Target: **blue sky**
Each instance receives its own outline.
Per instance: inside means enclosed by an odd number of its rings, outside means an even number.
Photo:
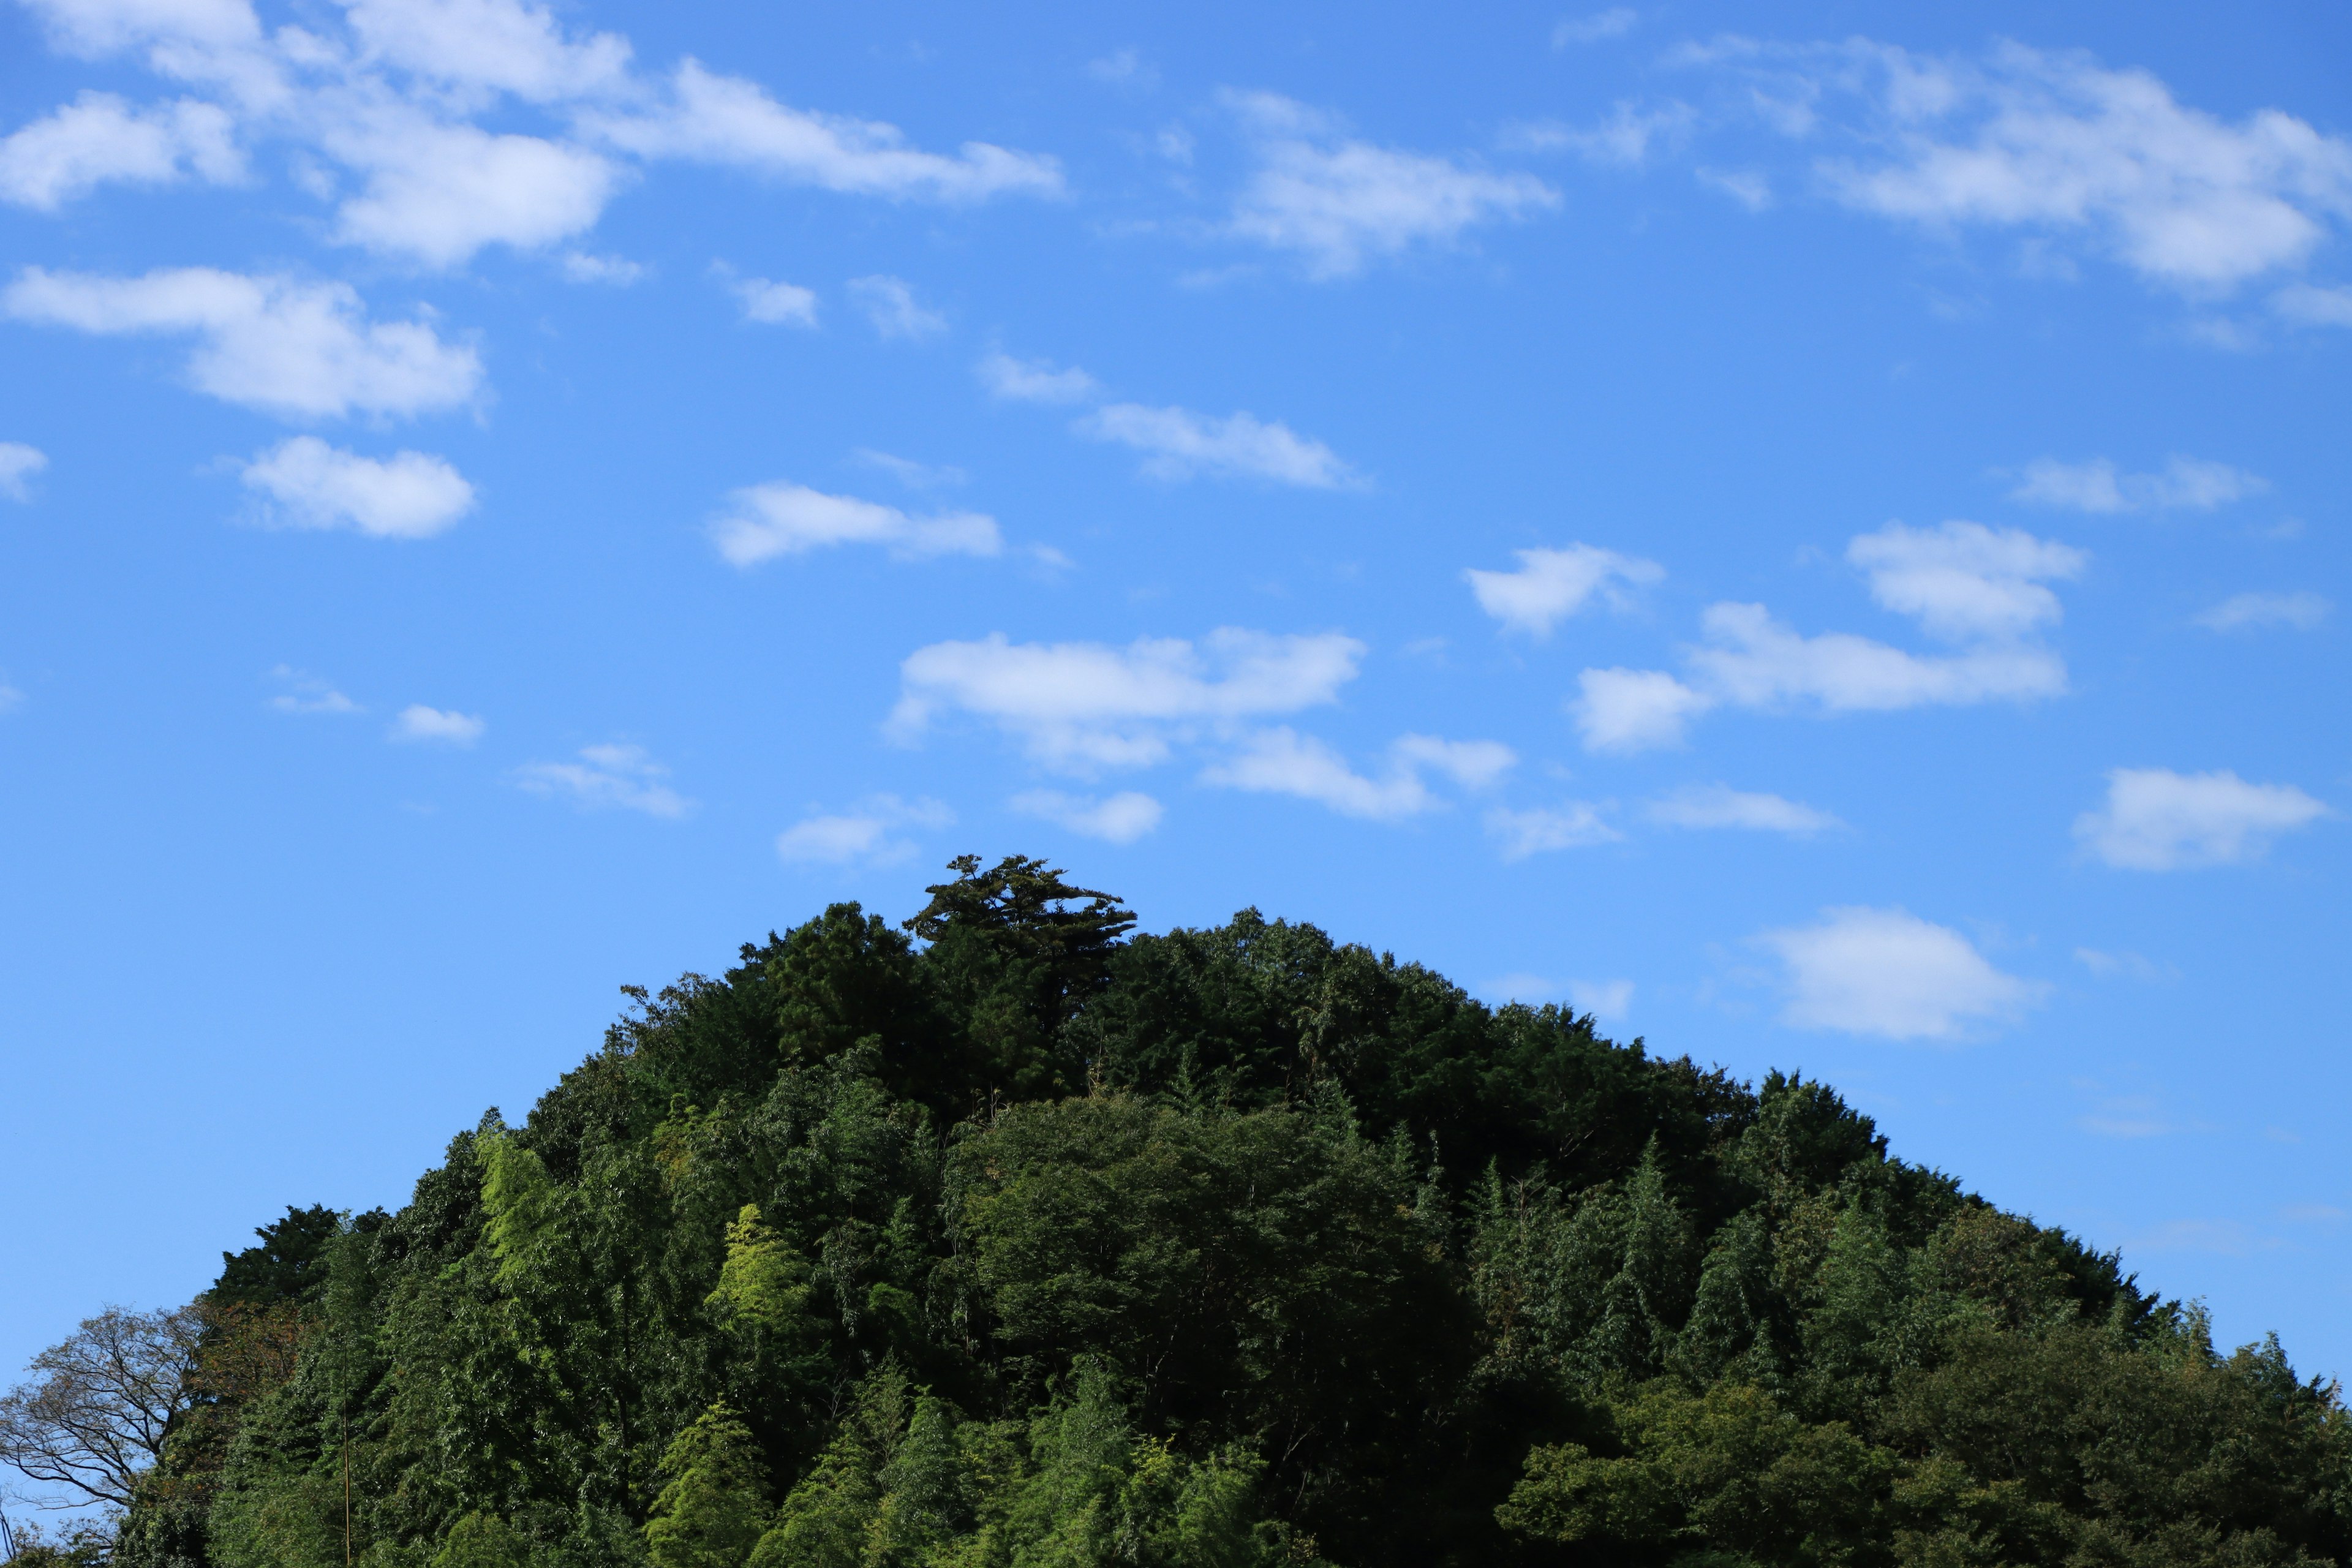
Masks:
[[[906,915],[950,854],[1044,853],[1165,929],[1255,905],[1433,965],[1486,998],[1570,1001],[1661,1052],[1830,1078],[1915,1158],[2126,1258],[2153,1287],[2209,1300],[2225,1341],[2278,1329],[2305,1371],[2352,1372],[2352,1165],[2331,1130],[2347,1096],[2347,444],[2352,393],[2352,17],[2323,6],[1783,5],[1618,8],[863,6],[814,13],[460,0],[21,0],[0,22],[0,946],[7,1122],[0,1359],[14,1366],[101,1302],[176,1302],[283,1204],[388,1205],[488,1104],[516,1113],[599,1039],[624,983],[659,984],[842,898]]]

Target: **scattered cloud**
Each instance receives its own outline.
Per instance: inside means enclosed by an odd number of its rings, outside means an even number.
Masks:
[[[2077,577],[2089,561],[2083,552],[2015,530],[1994,530],[1970,521],[1948,521],[1932,530],[1914,530],[1897,521],[1851,541],[1846,558],[1865,573],[1874,600],[1889,610],[1917,618],[1928,635],[1948,642],[2008,641],[2063,618],[2059,601],[2043,583]]]
[[[347,164],[367,171],[363,187],[341,205],[332,236],[338,241],[441,269],[464,264],[490,244],[534,250],[578,236],[594,226],[621,180],[621,171],[606,159],[582,147],[531,135],[488,132],[469,124],[441,124],[422,114],[404,114],[331,133],[327,141]]]
[[[2352,209],[2352,144],[2276,110],[2261,110],[2234,123],[2178,101],[2165,82],[2145,70],[2107,68],[2082,51],[2051,52],[2002,43],[1980,59],[1926,56],[1862,38],[1833,45],[1780,46],[1730,38],[1681,55],[1744,76],[1752,109],[1787,136],[1812,139],[1836,116],[1835,130],[1868,152],[1818,160],[1813,168],[1835,198],[1854,208],[1942,233],[1972,226],[2019,231],[2053,242],[2076,241],[2154,281],[2189,293],[2223,291],[2266,274],[2300,267]],[[1859,116],[1837,117],[1838,104],[1858,103]]]
[[[881,544],[895,560],[919,560],[945,554],[994,556],[1003,551],[1002,534],[993,518],[978,512],[949,512],[917,518],[897,509],[852,497],[832,495],[782,481],[738,489],[729,497],[733,509],[714,521],[709,531],[722,557],[737,567],[747,567],[780,556],[847,543]]]
[[[269,707],[279,712],[301,716],[357,714],[365,710],[330,682],[289,666],[279,665],[269,673],[284,689],[269,700]]]
[[[2110,1096],[2102,1100],[2097,1110],[2077,1119],[2079,1126],[2097,1135],[2113,1138],[2134,1139],[2161,1136],[2176,1130],[2161,1116],[2158,1102],[2150,1095]]]
[[[1687,721],[1715,705],[1715,699],[1688,686],[1665,671],[1631,669],[1621,668],[1583,669],[1579,678],[1580,695],[1570,702],[1570,710],[1587,750],[1601,752],[1628,753],[1682,743]]]
[[[1589,803],[1569,802],[1560,806],[1515,810],[1499,806],[1487,812],[1483,822],[1489,836],[1499,841],[1502,859],[1513,862],[1537,854],[1618,841],[1623,837],[1602,818],[1600,807]]]
[[[572,282],[625,287],[639,281],[648,275],[649,270],[645,265],[616,256],[601,256],[575,250],[564,254],[559,262],[564,277]]]
[[[922,490],[963,484],[970,478],[962,468],[950,465],[930,465],[873,448],[860,447],[853,450],[849,458],[858,465],[886,473],[910,489]]]
[[[1924,705],[1966,705],[1994,700],[2022,700],[2062,694],[2066,689],[2064,667],[2055,655],[2037,647],[1994,643],[1950,656],[1921,656],[1850,634],[1800,635],[1774,620],[1761,605],[1718,604],[1703,612],[1702,626],[1708,642],[1689,651],[1688,661],[1708,689],[1738,706],[1767,710],[1810,702],[1829,712],[1897,710]]]
[[[1079,367],[1056,368],[1045,361],[1021,361],[1001,352],[992,352],[979,362],[976,369],[982,384],[995,397],[1005,400],[1049,404],[1067,404],[1089,401],[1100,390],[1094,377]]]
[[[1724,194],[1751,213],[1763,211],[1773,204],[1773,188],[1769,175],[1757,170],[1723,170],[1701,167],[1694,170],[1694,176],[1701,184]]]
[[[1628,6],[1613,6],[1590,15],[1561,20],[1553,30],[1550,40],[1556,49],[1576,45],[1590,44],[1622,37],[1633,30],[1640,19],[1638,12]]]
[[[1056,159],[970,141],[952,157],[910,147],[895,125],[800,110],[777,102],[758,83],[713,72],[688,59],[668,79],[667,102],[651,110],[625,114],[593,112],[581,117],[583,130],[610,145],[646,157],[674,157],[746,168],[784,181],[840,193],[968,205],[1002,195],[1059,196],[1065,186]]]
[[[892,734],[909,742],[948,713],[964,713],[995,725],[1045,765],[1078,773],[1163,762],[1174,742],[1256,718],[1290,713],[1335,700],[1340,688],[1354,678],[1367,648],[1340,633],[1280,636],[1227,627],[1199,640],[1147,637],[1123,647],[1097,643],[1013,644],[999,633],[979,641],[943,642],[918,649],[901,664],[902,693],[887,725]]]
[[[1150,795],[1134,791],[1118,792],[1105,798],[1076,796],[1052,790],[1032,790],[1014,796],[1009,805],[1017,813],[1048,821],[1079,835],[1116,844],[1129,844],[1154,831],[1163,817],[1162,805]]]
[[[403,709],[395,717],[388,735],[391,740],[403,742],[432,742],[470,747],[487,730],[483,718],[453,710],[437,710],[423,704],[412,704]]]
[[[1635,985],[1630,978],[1601,982],[1570,980],[1566,987],[1573,1008],[1603,1022],[1620,1022],[1630,1014]]]
[[[1958,1039],[1976,1030],[2015,1021],[2047,988],[2001,972],[1986,960],[1960,932],[1919,919],[1898,908],[1827,908],[1812,925],[1765,931],[1754,940],[1781,959],[1788,998],[1780,1018],[1793,1027],[1831,1030],[1896,1039]]]
[[[2148,983],[2178,978],[2174,973],[2137,952],[2126,951],[2113,952],[2084,947],[2074,949],[2074,958],[2095,976],[2104,979],[2120,976]]]
[[[0,200],[49,213],[106,183],[167,184],[192,178],[217,184],[241,179],[246,167],[228,113],[217,106],[187,98],[138,110],[112,93],[83,91],[75,101],[0,140]]]
[[[2315,592],[2302,591],[2287,593],[2247,592],[2234,595],[2195,616],[2195,624],[2220,632],[2284,626],[2305,631],[2316,628],[2333,610],[2332,602]]]
[[[2262,858],[2273,837],[2307,826],[2332,813],[2325,804],[2294,786],[2248,784],[2228,770],[2185,775],[2169,770],[2118,768],[2109,773],[2105,805],[2077,818],[2074,833],[2088,853],[2117,869],[2162,870],[2244,863]]]
[[[1743,829],[1806,837],[1845,825],[1832,815],[1773,794],[1739,791],[1719,784],[1687,786],[1649,803],[1644,812],[1648,820],[1660,826],[1689,829]]]
[[[1619,100],[1605,118],[1591,127],[1580,128],[1548,120],[1508,127],[1499,140],[1507,150],[1534,153],[1569,152],[1595,165],[1636,169],[1649,162],[1654,153],[1676,152],[1688,139],[1696,121],[1696,112],[1689,105],[1671,100],[1656,108],[1646,110],[1630,100]]]
[[[0,495],[19,502],[28,502],[31,499],[30,478],[46,470],[48,465],[47,456],[37,448],[22,443],[0,442]]]
[[[259,455],[241,471],[244,484],[276,501],[271,519],[292,527],[316,529],[350,528],[376,538],[423,539],[445,531],[475,507],[475,489],[450,464],[437,457],[404,449],[388,459],[371,459],[331,446],[314,437],[295,437]]]
[[[1539,638],[1548,637],[1560,620],[1574,616],[1596,596],[1616,608],[1629,602],[1619,584],[1643,584],[1659,581],[1665,575],[1659,564],[1580,543],[1573,543],[1563,549],[1534,549],[1514,552],[1521,565],[1516,573],[1471,569],[1464,574],[1481,609],[1510,628]]]
[[[956,814],[942,803],[922,796],[908,802],[890,794],[872,796],[844,814],[813,813],[779,835],[775,847],[781,859],[792,864],[864,865],[878,866],[903,863],[919,852],[917,843],[899,835],[908,828],[938,829],[952,825]]]
[[[2298,325],[2352,327],[2352,287],[2323,287],[2305,283],[2291,285],[2273,295],[2272,307],[2281,317]]]
[[[1411,733],[1393,742],[1379,777],[1357,773],[1338,752],[1315,737],[1303,736],[1286,727],[1274,727],[1248,735],[1231,754],[1213,763],[1201,775],[1205,784],[1255,792],[1287,795],[1320,804],[1344,816],[1374,820],[1394,820],[1440,808],[1445,803],[1427,786],[1426,773],[1444,773],[1463,788],[1476,789],[1491,784],[1517,762],[1516,752],[1499,743],[1489,742],[1457,742]]]
[[[1142,59],[1134,47],[1122,47],[1108,55],[1088,61],[1086,68],[1087,74],[1097,80],[1112,84],[1149,87],[1157,83],[1158,72]]]
[[[740,301],[744,319],[751,322],[814,328],[817,323],[817,296],[812,289],[790,283],[760,278],[731,279],[728,286]]]
[[[877,334],[885,339],[919,340],[946,330],[946,318],[919,305],[909,284],[895,277],[877,274],[850,280],[847,290],[865,311]]]
[[[654,762],[641,747],[622,743],[604,743],[582,748],[575,762],[527,763],[514,772],[516,786],[538,795],[569,800],[583,810],[626,809],[666,819],[682,818],[696,805],[665,784],[669,769]]]
[[[1197,474],[1262,479],[1303,489],[1359,488],[1363,480],[1324,443],[1298,436],[1280,422],[1263,422],[1244,411],[1218,418],[1179,407],[1154,408],[1127,402],[1104,406],[1081,419],[1076,428],[1093,438],[1127,446],[1148,454],[1142,470],[1153,478],[1177,481]]]
[[[1225,226],[1235,237],[1302,257],[1309,278],[1328,279],[1358,273],[1368,259],[1400,254],[1420,244],[1454,244],[1472,226],[1558,207],[1559,194],[1529,174],[1493,173],[1464,166],[1447,158],[1389,149],[1339,135],[1328,119],[1276,94],[1230,94],[1228,100],[1252,136],[1258,166],[1244,187]]]
[[[425,321],[370,321],[357,292],[343,283],[302,283],[283,276],[251,276],[202,268],[160,270],[126,279],[27,268],[0,295],[0,310],[19,321],[64,326],[97,334],[167,333],[198,337],[187,371],[195,389],[225,401],[283,416],[311,418],[352,414],[411,415],[461,404],[473,396],[481,380],[481,364],[472,347],[445,343]]]
[[[2047,458],[2029,464],[2011,498],[2029,503],[2098,514],[2112,514],[2179,509],[2211,510],[2268,490],[2268,480],[2222,463],[2175,456],[2157,473],[2121,473],[2111,460],[2103,458],[2071,464]]]

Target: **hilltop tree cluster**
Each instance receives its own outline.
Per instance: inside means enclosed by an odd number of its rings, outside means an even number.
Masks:
[[[1873,1125],[1820,1083],[1773,1074],[1756,1086],[1602,1037],[1570,1010],[1483,1005],[1433,973],[1246,910],[1221,928],[1139,935],[1118,902],[1020,857],[984,870],[970,858],[903,929],[846,904],[742,952],[736,967],[649,994],[518,1123],[485,1115],[395,1214],[289,1210],[184,1318],[184,1372],[149,1461],[133,1454],[113,1536],[19,1549],[18,1568],[110,1554],[124,1568],[1292,1568],[1559,1563],[1696,1568],[2296,1568],[2352,1561],[2352,1436],[2332,1386],[2299,1379],[2274,1342],[2222,1354],[2199,1312],[2141,1292],[2117,1261],[1890,1155]],[[0,1442],[37,1433],[32,1384],[0,1407]]]

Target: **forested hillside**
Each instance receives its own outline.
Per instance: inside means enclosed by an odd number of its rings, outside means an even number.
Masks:
[[[965,861],[904,929],[846,904],[742,952],[737,967],[648,994],[524,1117],[463,1131],[397,1214],[289,1210],[189,1313],[194,1367],[157,1462],[136,1479],[112,1552],[135,1568],[763,1568],[1524,1564],[2280,1565],[2352,1559],[2352,1438],[2332,1387],[2300,1381],[2275,1343],[2218,1353],[2198,1311],[2140,1292],[2116,1258],[1972,1198],[1955,1179],[1904,1162],[1825,1085],[1775,1074],[1759,1084],[1605,1039],[1570,1011],[1481,1005],[1436,973],[1246,910],[1221,928],[1135,936],[1128,911],[1031,860]]]

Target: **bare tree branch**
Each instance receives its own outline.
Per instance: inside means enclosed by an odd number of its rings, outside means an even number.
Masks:
[[[33,1359],[34,1379],[0,1398],[0,1459],[37,1483],[80,1493],[79,1500],[127,1508],[139,1475],[158,1458],[172,1419],[192,1404],[197,1346],[204,1322],[194,1306],[142,1314],[112,1307],[82,1322],[77,1333]]]

